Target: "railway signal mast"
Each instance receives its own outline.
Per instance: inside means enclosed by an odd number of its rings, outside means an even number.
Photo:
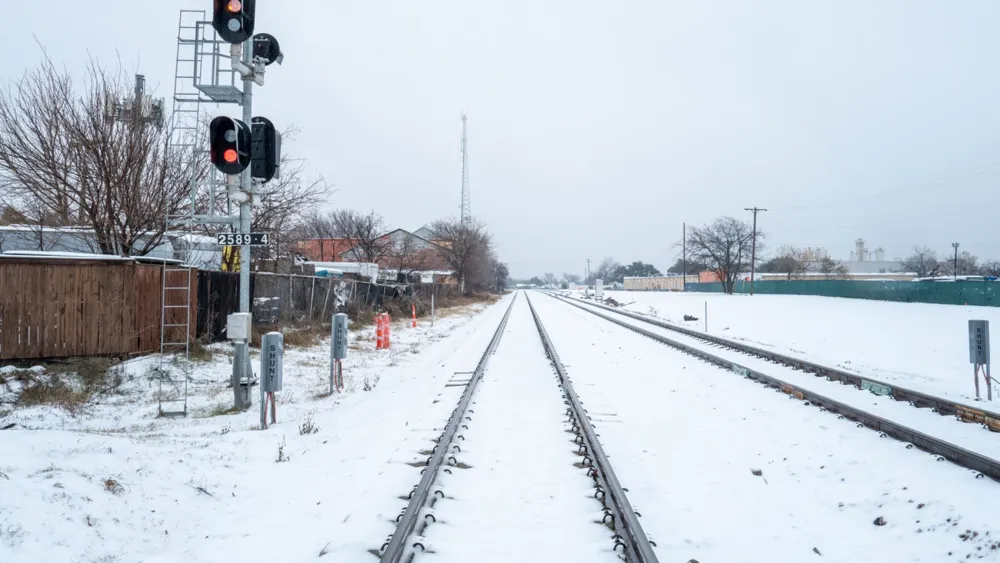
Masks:
[[[210,159],[218,171],[225,175],[227,196],[231,204],[239,204],[239,216],[229,224],[236,233],[219,233],[217,242],[223,246],[239,246],[240,312],[249,315],[251,310],[250,279],[250,247],[267,244],[269,240],[268,233],[251,233],[251,211],[257,187],[279,175],[281,137],[270,120],[252,115],[252,91],[254,83],[263,87],[267,65],[282,62],[283,56],[276,38],[267,34],[253,35],[255,26],[255,0],[214,0],[212,25],[219,37],[230,45],[229,57],[232,70],[238,73],[243,83],[241,96],[233,101],[241,105],[243,110],[242,120],[224,116],[216,117],[209,127]],[[253,377],[249,356],[249,338],[235,340],[235,352],[232,377],[235,408],[245,411],[250,405],[250,389],[253,384]]]

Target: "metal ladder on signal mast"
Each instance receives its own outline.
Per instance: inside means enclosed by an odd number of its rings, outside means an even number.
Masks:
[[[187,402],[191,366],[190,349],[191,341],[192,269],[187,263],[186,248],[181,262],[164,260],[162,274],[158,409],[158,416],[186,416]],[[181,10],[178,23],[177,50],[176,56],[169,156],[185,169],[190,168],[191,174],[190,204],[193,210],[195,203],[198,167],[198,161],[204,150],[201,145],[201,119],[202,95],[197,88],[200,59],[200,46],[205,33],[206,14],[204,10]],[[170,236],[172,224],[168,216],[165,231]]]

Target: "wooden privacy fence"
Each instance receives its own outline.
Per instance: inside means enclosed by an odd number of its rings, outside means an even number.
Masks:
[[[18,359],[102,355],[119,355],[158,351],[160,344],[160,324],[162,288],[162,266],[125,261],[8,259],[0,260],[0,359]],[[190,304],[192,333],[193,337],[197,312],[197,271],[191,275],[191,295],[178,291],[168,292],[168,304]],[[188,312],[176,307],[173,314],[178,320]],[[176,277],[167,282],[172,284],[182,277]]]

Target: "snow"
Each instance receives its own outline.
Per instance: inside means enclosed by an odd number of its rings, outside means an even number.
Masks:
[[[973,369],[969,362],[968,323],[969,319],[986,319],[996,326],[1000,323],[1000,308],[893,302],[811,296],[771,295],[728,295],[703,293],[616,291],[607,294],[622,303],[629,303],[627,310],[656,316],[692,329],[703,330],[705,302],[708,306],[708,333],[842,369],[912,389],[965,402],[975,401]],[[697,317],[698,321],[682,321],[685,314]],[[995,397],[993,408],[1000,409],[1000,397]]]
[[[1000,486],[988,479],[976,479],[968,471],[892,440],[716,367],[551,298],[535,294],[532,299],[593,421],[615,470],[653,541],[660,561],[800,563],[804,561],[849,562],[934,562],[1000,559],[1000,529],[993,508],[1000,500]],[[885,526],[874,525],[876,518],[884,518]]]
[[[797,370],[735,351],[711,345],[692,337],[634,319],[588,306],[603,314],[609,315],[632,326],[636,326],[685,345],[706,350],[710,353],[741,365],[870,413],[902,424],[918,431],[945,439],[952,443],[995,459],[1000,459],[1000,442],[994,434],[980,424],[969,424],[960,422],[954,417],[940,415],[927,408],[915,408],[907,403],[895,400],[887,396],[877,396],[850,385],[844,385],[810,373]]]
[[[329,562],[369,562],[382,539],[393,530],[392,520],[404,503],[400,500],[419,479],[419,470],[409,465],[440,431],[439,426],[447,416],[431,408],[455,372],[473,370],[504,311],[504,303],[488,307],[478,306],[440,316],[432,329],[427,321],[412,329],[399,322],[394,326],[392,351],[374,351],[373,328],[352,335],[345,367],[346,393],[327,398],[329,347],[286,349],[283,392],[278,393],[278,423],[265,431],[255,430],[260,414],[256,407],[244,414],[212,416],[231,403],[228,345],[217,346],[216,357],[195,374],[189,418],[156,419],[155,384],[148,379],[156,357],[138,358],[120,368],[125,382],[117,394],[108,394],[74,415],[51,407],[16,408],[0,404],[0,428],[16,424],[11,430],[0,430],[0,557],[2,563],[67,562],[123,562],[314,561],[325,548]]]
[[[458,462],[472,466],[441,475],[438,482],[447,496],[434,507],[438,522],[428,526],[426,535],[436,561],[460,563],[481,562],[571,561],[580,563],[617,561],[608,529],[594,523],[602,518],[601,504],[593,498],[593,483],[584,470],[573,465],[581,460],[574,452],[558,380],[544,350],[524,295],[517,298],[504,334],[475,393],[464,441],[458,441],[462,451],[456,454]],[[449,405],[457,404],[462,387],[454,387],[453,395],[441,400]]]
[[[44,259],[62,259],[85,260],[114,261],[125,262],[134,262],[135,258],[95,253],[66,252],[52,251],[22,251],[13,250],[0,253],[0,258],[24,258],[26,257]]]
[[[156,419],[155,356],[136,358],[115,368],[123,386],[75,413],[49,407],[14,408],[9,403],[21,391],[0,385],[0,429],[0,463],[0,563],[58,562],[149,563],[252,561],[370,563],[420,476],[419,462],[426,458],[508,305],[510,295],[494,305],[451,311],[412,330],[404,320],[393,325],[393,350],[374,351],[373,327],[352,334],[345,369],[347,393],[325,397],[330,357],[328,346],[286,349],[283,391],[278,394],[278,424],[258,431],[258,410],[232,415],[218,413],[231,403],[229,344],[213,345],[215,356],[193,375],[189,418]],[[529,292],[624,487],[662,561],[799,563],[821,557],[824,562],[1000,561],[999,484],[956,466],[698,360],[552,298]],[[601,513],[566,430],[563,400],[522,294],[475,396],[457,461],[470,466],[441,476],[437,483],[447,495],[433,509],[438,520],[427,528],[428,561],[614,561],[607,530],[596,523]],[[777,296],[771,309],[799,322],[797,331],[760,312],[720,311],[749,298],[698,295],[696,300],[677,301],[678,294],[614,293],[616,299],[648,298],[666,318],[678,317],[709,298],[712,333],[762,340],[775,347],[787,337],[797,351],[836,357],[857,349],[841,343],[890,321],[860,311],[873,305],[915,306],[863,302],[834,329],[804,339],[802,326],[838,320],[834,312],[796,313]],[[978,428],[840,385],[816,390],[841,400],[864,401],[866,409],[1000,456],[996,437]],[[768,363],[762,370],[804,385],[830,385],[820,379]],[[1,366],[0,375],[7,382],[49,377],[44,369]],[[869,346],[849,360],[877,365],[889,364]],[[918,339],[918,356],[944,366]],[[932,332],[940,318],[932,316],[923,326]],[[903,326],[901,339],[920,332]]]

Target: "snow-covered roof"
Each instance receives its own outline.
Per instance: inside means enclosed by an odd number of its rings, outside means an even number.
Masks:
[[[96,261],[131,262],[157,264],[167,263],[172,264],[183,264],[180,260],[149,256],[127,257],[94,253],[51,251],[29,251],[9,250],[0,254],[0,258],[17,259],[31,258],[41,260],[91,260]]]
[[[56,259],[89,260],[109,261],[134,262],[136,258],[90,253],[65,252],[43,251],[21,251],[13,250],[0,253],[0,258],[23,258]]]

